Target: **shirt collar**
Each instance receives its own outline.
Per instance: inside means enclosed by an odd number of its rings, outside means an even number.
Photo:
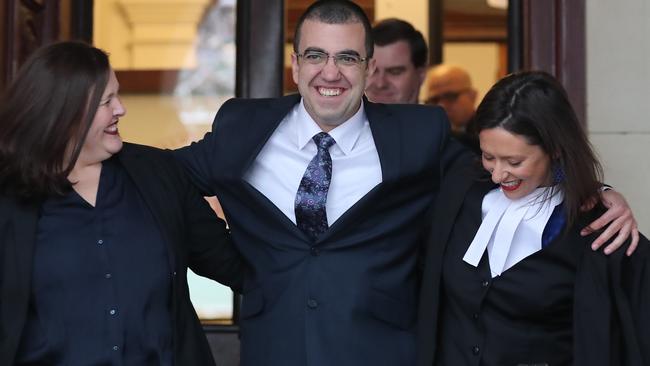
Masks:
[[[337,145],[345,155],[349,154],[353,149],[360,136],[365,124],[368,123],[364,108],[362,103],[358,111],[349,119],[329,132],[328,134],[335,140]],[[294,126],[297,133],[297,140],[298,148],[302,149],[311,141],[313,136],[322,131],[318,125],[311,117],[305,108],[303,98],[294,110]]]
[[[563,193],[553,187],[541,187],[521,198],[513,200],[509,199],[500,188],[494,189],[484,196],[482,203],[482,222],[463,258],[465,262],[477,267],[485,251],[489,252],[488,257],[492,277],[498,276],[524,258],[542,248],[542,237],[544,229],[555,207],[563,201]]]

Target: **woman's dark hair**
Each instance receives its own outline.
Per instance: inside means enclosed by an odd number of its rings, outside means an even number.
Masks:
[[[110,68],[107,53],[82,42],[60,42],[38,49],[24,64],[15,79],[5,92],[0,102],[0,192],[23,199],[39,199],[54,195],[60,195],[70,189],[71,185],[67,178],[78,157],[108,79]]]
[[[564,192],[564,206],[567,216],[568,228],[580,214],[580,206],[599,198],[602,174],[602,168],[596,157],[585,133],[568,99],[566,92],[559,82],[546,72],[530,71],[511,74],[499,81],[491,88],[477,108],[476,117],[476,126],[479,133],[484,130],[494,128],[502,128],[516,135],[524,137],[529,144],[539,146],[551,159],[551,169],[559,175],[556,186]]]

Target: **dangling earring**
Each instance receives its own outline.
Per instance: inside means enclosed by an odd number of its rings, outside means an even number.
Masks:
[[[565,177],[564,171],[559,161],[553,164],[553,182],[554,184],[558,184],[564,181]]]

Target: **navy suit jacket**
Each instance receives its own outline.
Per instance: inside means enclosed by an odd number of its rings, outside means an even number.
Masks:
[[[416,263],[425,216],[439,185],[442,153],[447,143],[449,124],[442,109],[415,105],[386,105],[363,102],[381,163],[382,181],[347,211],[314,244],[270,201],[242,178],[277,126],[299,101],[298,95],[273,99],[232,99],[222,106],[215,119],[212,132],[199,142],[177,151],[177,155],[188,169],[193,180],[205,194],[216,194],[221,202],[236,245],[253,269],[245,278],[241,318],[241,364],[245,366],[274,365],[291,366],[408,365],[415,363],[415,321],[418,284]]]

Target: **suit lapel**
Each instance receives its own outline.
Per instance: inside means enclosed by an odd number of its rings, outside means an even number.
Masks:
[[[244,179],[244,176],[278,126],[291,111],[300,101],[301,96],[298,94],[293,94],[280,98],[266,99],[266,104],[260,108],[256,108],[250,120],[252,124],[246,133],[246,138],[237,142],[241,144],[242,151],[241,160],[236,163],[239,168],[236,178],[250,196],[253,197],[252,204],[259,205],[260,209],[271,213],[270,218],[275,217],[281,225],[292,231],[298,236],[304,236],[304,234],[276,205]]]
[[[24,245],[27,250],[23,250],[16,248],[17,259],[20,264],[20,268],[32,268],[32,265],[34,246],[36,242],[36,234],[38,219],[38,213],[36,207],[31,205],[29,206],[19,206],[14,215],[14,224],[16,228],[16,245]]]
[[[16,276],[15,279],[24,283],[15,287],[27,291],[21,298],[28,299],[30,287],[32,270],[33,256],[36,238],[38,218],[38,208],[34,205],[24,205],[16,204],[15,209],[10,213],[13,217],[13,223],[15,230],[15,238],[13,251],[16,262],[16,268],[23,272],[23,276]]]
[[[243,177],[255,160],[259,153],[280,123],[300,100],[300,95],[296,94],[274,99],[267,99],[265,105],[252,111],[249,122],[250,126],[243,134],[237,134],[237,136],[232,136],[239,146],[237,150],[243,152],[232,157],[238,179],[243,179]]]
[[[346,228],[349,223],[355,222],[354,218],[367,212],[366,208],[376,202],[375,196],[381,192],[384,187],[394,181],[399,177],[400,171],[401,148],[402,142],[400,131],[400,123],[394,120],[394,115],[384,105],[371,103],[364,97],[364,104],[365,112],[369,122],[373,139],[378,152],[382,174],[382,182],[373,188],[350,207],[317,241],[324,241]]]
[[[37,229],[38,217],[38,204],[20,204],[11,198],[1,197],[0,202],[0,230],[4,233],[0,240],[0,261],[0,283],[3,295],[10,295],[8,299],[2,299],[4,312],[0,312],[0,333],[4,333],[2,341],[2,352],[16,348],[20,339],[17,335],[21,333],[23,324],[27,311],[30,298],[33,264],[33,260]],[[9,225],[8,230],[4,225]]]
[[[442,259],[446,244],[448,240],[465,198],[468,194],[472,194],[473,199],[470,199],[470,205],[476,204],[477,208],[472,206],[472,211],[478,214],[472,218],[476,221],[472,223],[478,228],[482,219],[481,215],[482,197],[495,185],[489,181],[481,182],[476,182],[484,174],[482,170],[476,167],[470,162],[461,165],[458,170],[448,172],[445,177],[435,203],[435,207],[433,219],[433,234],[430,239],[429,250],[431,254],[428,260],[439,261]]]
[[[128,143],[124,143],[123,149],[117,156],[122,166],[132,181],[138,193],[148,208],[166,245],[169,254],[168,257],[170,268],[175,268],[175,262],[176,254],[175,247],[171,244],[175,242],[174,237],[170,237],[171,230],[175,227],[173,222],[166,213],[169,211],[164,209],[164,202],[167,192],[160,191],[164,185],[161,183],[155,183],[160,179],[167,179],[164,177],[154,177],[155,171],[150,168],[152,162],[143,161],[140,152],[134,149],[132,145]],[[176,215],[183,215],[183,212],[177,212]]]
[[[399,169],[400,165],[402,140],[399,126],[402,124],[394,120],[396,118],[385,105],[371,103],[364,96],[364,107],[370,126],[372,134],[378,153],[380,161],[382,173],[382,184],[390,183],[399,177]]]
[[[246,132],[244,136],[236,140],[239,145],[237,150],[243,152],[233,157],[233,171],[237,172],[235,177],[265,210],[279,216],[284,225],[291,228],[298,235],[304,235],[274,204],[247,183],[243,178],[259,153],[279,124],[300,100],[300,95],[296,94],[277,99],[268,99],[266,105],[255,110],[250,120],[253,125]],[[364,107],[379,156],[382,173],[382,183],[375,187],[345,212],[318,241],[325,240],[343,228],[347,222],[352,222],[351,218],[364,212],[364,207],[373,202],[372,196],[377,194],[381,187],[395,180],[399,175],[401,142],[399,124],[392,120],[393,116],[385,106],[368,102],[364,97]]]

